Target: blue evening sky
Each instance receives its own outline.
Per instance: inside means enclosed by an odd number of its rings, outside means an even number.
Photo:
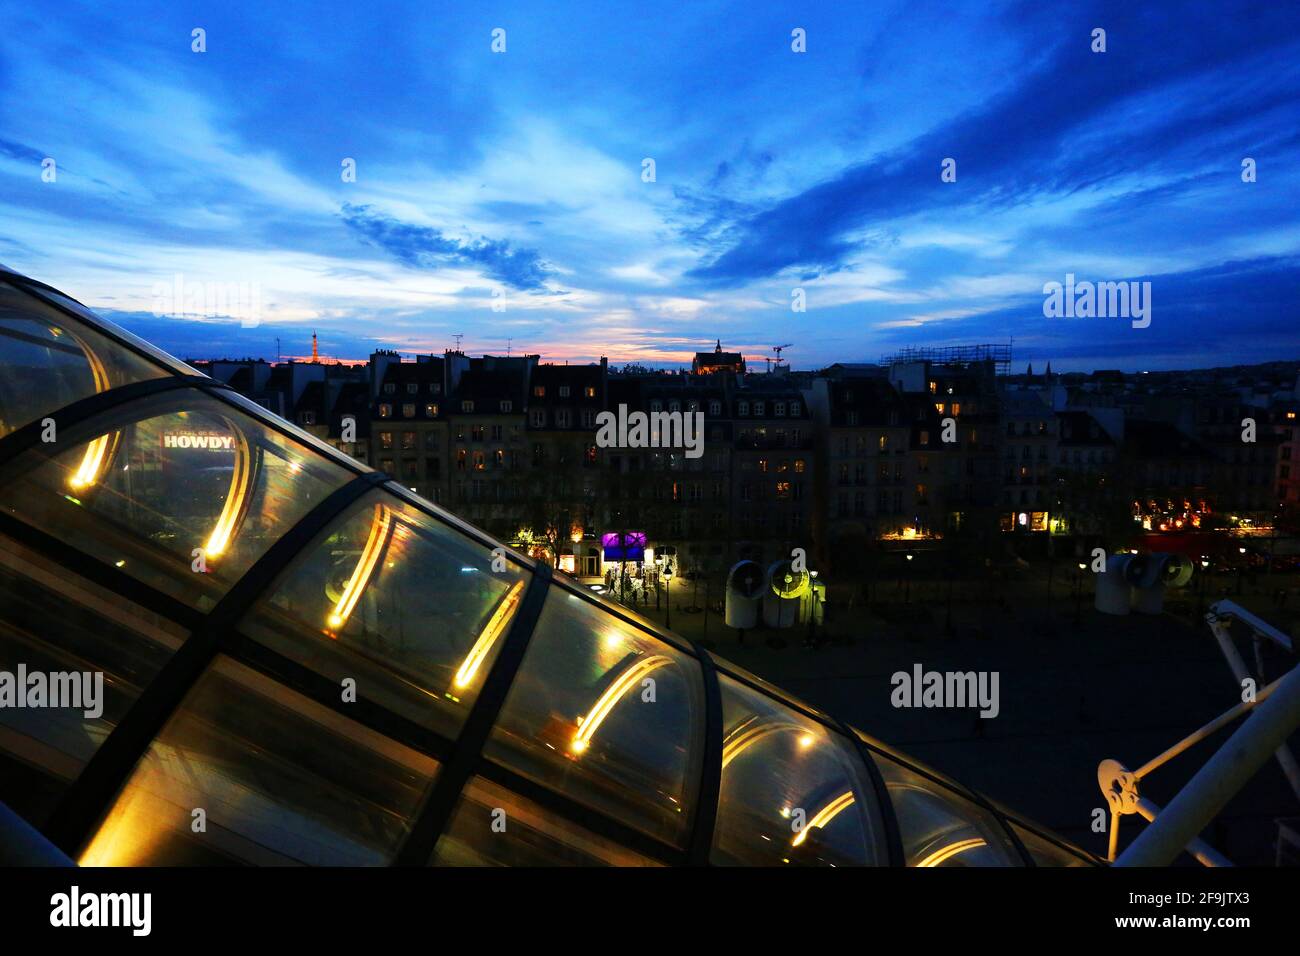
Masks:
[[[563,3],[230,2],[6,4],[0,36],[0,262],[58,286],[175,354],[249,356],[304,355],[316,329],[324,355],[359,359],[375,347],[441,352],[459,332],[469,352],[540,352],[545,359],[677,366],[718,338],[757,362],[777,344],[797,368],[878,357],[902,346],[1014,341],[1017,366],[1167,368],[1300,358],[1300,18],[1293,3],[1107,2]],[[1043,317],[1043,283],[1077,280],[1152,282],[1152,325],[1142,330],[1121,319]],[[261,322],[248,326],[224,316],[164,315],[158,294],[178,277],[209,289],[257,285]],[[806,30],[806,54],[791,51],[793,29]],[[191,52],[193,29],[206,30],[206,53]],[[941,162],[956,159],[956,182],[941,182]],[[1090,51],[1096,27],[1106,29],[1106,53]],[[1257,182],[1241,181],[1245,157],[1256,160]],[[793,289],[803,289],[807,311],[791,311]],[[356,160],[356,182],[341,179],[345,158]],[[495,28],[505,30],[505,53],[492,52]],[[55,160],[56,180],[42,180],[45,158]],[[655,182],[643,182],[644,159],[654,159]]]

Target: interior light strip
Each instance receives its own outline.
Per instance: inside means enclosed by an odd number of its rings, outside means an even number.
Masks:
[[[855,803],[854,793],[850,791],[842,794],[830,802],[808,821],[792,841],[792,848],[802,845],[811,829],[824,827],[841,812]]]
[[[381,503],[376,505],[369,536],[357,565],[328,619],[330,629],[338,630],[346,623],[357,602],[367,586],[382,555],[391,539],[395,524],[393,510]]]
[[[941,848],[930,855],[915,865],[919,868],[932,868],[940,865],[949,859],[961,853],[987,845],[986,841],[980,838],[971,838],[962,840]]]
[[[621,674],[599,697],[587,715],[583,718],[571,744],[571,750],[576,754],[580,754],[587,749],[594,734],[616,704],[642,679],[651,672],[665,665],[672,663],[672,659],[664,655],[652,655],[636,661]]]
[[[247,439],[240,428],[228,420],[224,420],[235,438],[235,462],[230,487],[219,518],[204,547],[204,556],[208,559],[221,555],[227,548],[237,532],[245,514],[253,482],[252,458]]]
[[[69,479],[69,485],[74,489],[81,490],[91,487],[97,483],[112,462],[120,437],[120,431],[112,431],[91,440],[87,445],[80,464]],[[69,337],[75,341],[86,359],[92,375],[95,394],[105,392],[110,386],[109,376],[101,360],[89,345],[73,333],[69,332]],[[57,336],[58,330],[51,328],[51,332]]]
[[[752,716],[747,724],[743,724],[732,733],[724,743],[722,764],[723,770],[736,758],[761,740],[783,731],[791,731],[800,734],[800,743],[805,748],[812,745],[814,739],[801,724],[784,721],[774,721],[755,724]]]
[[[525,585],[524,580],[518,580],[511,586],[497,606],[495,610],[457,671],[453,681],[453,687],[462,690],[473,681],[487,655],[505,629],[521,599]]]

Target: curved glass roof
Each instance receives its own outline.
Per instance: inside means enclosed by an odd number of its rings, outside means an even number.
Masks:
[[[0,672],[104,681],[99,708],[0,707],[0,798],[82,864],[544,865],[945,866],[1090,865],[1096,859],[847,726],[520,554],[98,317],[53,289],[0,271]]]

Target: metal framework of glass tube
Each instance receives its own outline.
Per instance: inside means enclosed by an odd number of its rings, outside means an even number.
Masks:
[[[725,741],[719,674],[796,711],[851,747],[873,784],[883,824],[888,865],[905,866],[894,806],[873,755],[891,760],[990,813],[1026,866],[1036,865],[1010,822],[1060,847],[1058,840],[1019,817],[1010,816],[975,792],[938,776],[923,766],[715,658],[696,643],[627,612],[531,558],[504,548],[508,560],[530,573],[513,618],[496,639],[502,645],[456,738],[436,733],[374,702],[340,703],[335,684],[304,665],[240,633],[237,624],[303,549],[365,494],[378,487],[435,520],[491,549],[504,547],[483,532],[234,392],[230,387],[192,370],[81,308],[71,309],[56,289],[0,268],[0,282],[6,282],[156,365],[165,360],[169,376],[108,388],[47,414],[68,431],[101,414],[162,393],[183,389],[206,395],[343,467],[353,476],[290,526],[237,580],[209,612],[203,612],[29,524],[0,512],[0,532],[189,630],[183,645],[137,698],[66,791],[42,832],[61,850],[75,859],[162,727],[219,654],[270,675],[310,699],[440,762],[441,769],[392,863],[399,865],[426,865],[470,778],[479,777],[510,789],[555,814],[662,864],[710,865],[723,767],[743,743]],[[575,597],[697,660],[705,682],[702,767],[696,787],[692,828],[685,848],[651,836],[599,809],[524,776],[486,757],[482,752],[527,650],[547,596],[555,590]],[[43,454],[37,420],[0,438],[0,471],[28,451]],[[852,794],[838,795],[816,814],[820,826],[852,804]]]

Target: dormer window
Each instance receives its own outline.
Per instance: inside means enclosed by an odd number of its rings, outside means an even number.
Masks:
[[[462,413],[473,413],[474,409],[474,402],[471,400],[464,400],[461,405]]]
[[[508,400],[501,400],[499,407],[501,413],[511,413],[513,405],[512,401]]]

